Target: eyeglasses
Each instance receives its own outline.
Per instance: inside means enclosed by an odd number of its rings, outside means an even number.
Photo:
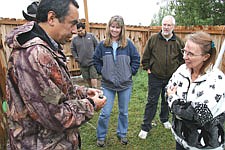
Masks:
[[[191,52],[186,51],[188,50],[182,49],[181,50],[182,54],[188,56],[189,58],[197,56],[202,56],[204,54],[195,54]]]

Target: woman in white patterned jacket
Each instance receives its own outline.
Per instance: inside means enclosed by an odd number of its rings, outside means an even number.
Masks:
[[[216,58],[216,49],[212,40],[209,34],[201,31],[188,35],[183,51],[185,63],[177,69],[177,70],[172,76],[168,83],[167,90],[168,101],[170,109],[173,115],[172,133],[174,134],[176,141],[176,150],[193,149],[223,149],[224,145],[224,132],[223,128],[225,112],[225,75],[218,69],[212,69]]]

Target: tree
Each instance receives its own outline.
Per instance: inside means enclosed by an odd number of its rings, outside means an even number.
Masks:
[[[177,25],[181,25],[185,26],[190,25],[220,25],[225,24],[225,14],[224,16],[225,10],[225,5],[224,0],[174,0],[169,3],[170,11],[174,14],[177,24]]]
[[[150,26],[161,26],[162,21],[163,17],[167,15],[171,15],[171,14],[167,6],[162,6],[164,7],[160,7],[158,14],[154,14],[153,16],[153,20],[152,18]]]

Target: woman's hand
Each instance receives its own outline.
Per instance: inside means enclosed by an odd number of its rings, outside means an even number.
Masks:
[[[167,95],[170,96],[171,94],[175,94],[177,90],[177,86],[172,86],[168,88],[167,89]]]

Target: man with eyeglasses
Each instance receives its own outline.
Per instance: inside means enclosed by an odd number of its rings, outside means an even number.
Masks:
[[[7,77],[7,100],[9,108],[7,113],[9,126],[8,135],[11,150],[70,150],[79,149],[81,144],[81,140],[78,128],[92,118],[94,114],[94,110],[98,110],[102,108],[106,101],[106,97],[99,98],[102,91],[95,89],[82,87],[73,85],[66,64],[66,58],[60,45],[70,41],[72,34],[77,32],[76,24],[79,17],[78,4],[75,0],[41,0],[37,10],[36,22],[32,21],[16,28],[6,36],[6,42],[8,46],[12,48],[12,52],[9,58]]]
[[[79,63],[82,76],[87,82],[89,86],[90,87],[97,88],[97,81],[98,75],[93,62],[93,57],[92,59],[96,46],[97,48],[98,42],[98,41],[94,35],[92,33],[86,32],[85,25],[84,23],[80,22],[77,25],[78,36],[77,34],[73,39],[71,43],[71,51],[73,56],[78,63]]]
[[[156,113],[159,96],[161,96],[161,105],[160,120],[163,124],[166,129],[170,129],[171,125],[169,121],[169,111],[168,104],[165,97],[165,88],[167,84],[169,79],[174,71],[182,64],[184,63],[183,56],[181,50],[184,46],[184,42],[174,33],[175,21],[174,17],[169,15],[164,17],[162,21],[162,30],[157,34],[152,35],[147,42],[145,48],[141,64],[142,62],[143,69],[147,71],[148,75],[148,92],[147,103],[145,109],[144,115],[143,122],[141,126],[141,130],[138,136],[142,139],[146,139],[148,133],[152,128],[153,122],[152,122],[154,118]]]

